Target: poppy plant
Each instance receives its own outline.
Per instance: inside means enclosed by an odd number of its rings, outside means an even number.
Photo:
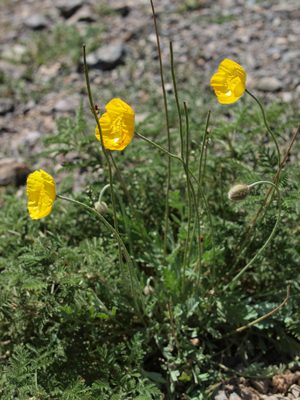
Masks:
[[[27,179],[27,185],[28,207],[29,214],[32,219],[40,219],[47,216],[52,210],[53,204],[55,200],[56,196],[55,185],[54,179],[48,174],[42,170],[33,172]]]
[[[212,78],[210,83],[216,94],[219,102],[223,104],[229,104],[234,102],[240,98],[244,92],[246,88],[246,72],[240,65],[233,61],[228,59],[224,59],[221,63],[218,69],[218,72],[214,74]]]
[[[134,122],[135,116],[134,112],[131,107],[121,100],[119,99],[113,99],[105,107],[107,112],[103,114],[99,120],[101,129],[104,147],[111,150],[123,150],[131,141],[133,137],[134,131]],[[97,125],[95,132],[95,134],[98,140],[101,141],[101,138],[99,130]]]

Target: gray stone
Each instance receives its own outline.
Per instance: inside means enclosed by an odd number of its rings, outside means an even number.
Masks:
[[[30,172],[30,168],[24,163],[19,162],[15,159],[11,158],[5,158],[0,160],[0,186],[5,186],[11,184],[16,184],[17,186],[25,184],[27,176]]]
[[[87,23],[95,22],[97,19],[97,15],[93,12],[89,6],[84,6],[78,10],[73,16],[68,19],[67,24],[68,25],[76,24],[78,22],[89,22]]]
[[[9,62],[4,60],[0,60],[0,69],[8,78],[13,79],[21,79],[24,74],[25,74],[26,68],[25,66],[18,65],[18,66]]]
[[[130,10],[130,6],[128,2],[129,1],[115,1],[112,6],[114,12],[119,13],[122,17],[126,17],[129,14]]]
[[[79,0],[64,0],[58,5],[58,9],[60,10],[62,16],[67,19],[68,18],[69,18],[78,10],[83,6],[84,2],[85,1]]]
[[[300,56],[300,51],[298,50],[289,50],[291,51],[287,51],[283,56],[283,62],[297,62]]]
[[[23,107],[23,113],[25,114],[29,111],[34,108],[36,104],[34,100],[32,99],[30,99]]]
[[[11,60],[15,62],[21,62],[23,57],[27,50],[26,46],[17,43],[13,45],[9,44],[6,44],[6,46],[4,46],[4,51],[3,49],[2,57],[5,59]]]
[[[25,20],[24,21],[24,25],[34,30],[40,30],[45,29],[48,25],[49,23],[45,16],[42,14],[33,14]]]
[[[214,397],[214,400],[228,400],[227,395],[226,397],[225,391],[221,390],[220,389]]]
[[[244,400],[252,400],[253,397],[251,392],[246,389],[242,389],[241,392],[242,396]]]
[[[24,144],[27,145],[32,148],[37,142],[41,139],[42,135],[40,132],[36,131],[30,131],[25,134]]]
[[[74,112],[78,107],[80,103],[80,97],[79,95],[75,93],[76,94],[71,95],[57,101],[54,105],[53,110],[57,112]]]
[[[118,44],[113,44],[102,47],[87,55],[86,61],[89,67],[99,69],[104,71],[113,69],[117,66],[123,64],[126,56],[126,46],[122,43],[116,43]]]
[[[276,92],[282,89],[283,85],[281,81],[280,82],[277,78],[271,77],[265,77],[258,81],[258,82],[256,86],[257,89],[266,92]]]
[[[289,388],[289,392],[293,394],[292,395],[296,398],[299,398],[300,396],[300,386],[299,386],[295,384],[294,384]]]
[[[234,393],[231,393],[229,397],[229,400],[241,400],[241,398],[238,394]]]
[[[269,386],[269,381],[267,379],[263,380],[255,380],[251,379],[250,381],[253,387],[260,392],[260,393],[265,394],[268,392]]]
[[[13,99],[9,98],[1,98],[0,101],[0,115],[4,115],[8,113],[13,111],[14,109],[14,104]]]

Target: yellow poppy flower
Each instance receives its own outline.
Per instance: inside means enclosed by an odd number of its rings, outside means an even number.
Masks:
[[[27,180],[27,185],[28,207],[29,214],[32,219],[40,219],[46,216],[51,212],[56,195],[54,179],[48,174],[42,170],[30,174]]]
[[[220,103],[225,104],[229,104],[234,102],[240,98],[244,92],[246,88],[246,72],[240,65],[233,61],[228,59],[224,59],[221,63],[216,74],[212,77],[210,83],[216,94]]]
[[[119,99],[112,99],[106,106],[107,113],[104,113],[99,120],[101,128],[103,139],[104,147],[111,150],[123,150],[131,141],[133,137],[134,131],[134,122],[135,116],[134,112],[129,105]],[[95,134],[98,140],[101,141],[101,139],[98,127],[96,127]]]

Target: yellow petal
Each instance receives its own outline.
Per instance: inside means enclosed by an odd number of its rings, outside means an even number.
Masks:
[[[219,102],[223,104],[229,104],[234,102],[240,98],[244,92],[246,88],[246,72],[240,65],[233,61],[228,59],[223,60],[218,69],[218,71],[211,79],[211,85],[215,91]]]
[[[101,128],[104,146],[106,148],[112,150],[123,150],[131,141],[133,137],[134,131],[134,119],[135,117],[134,112],[129,105],[119,99],[112,99],[106,106],[107,113],[103,114],[99,120]],[[96,127],[95,134],[99,142],[101,139],[98,127]]]
[[[46,216],[51,212],[56,195],[54,179],[48,174],[42,170],[30,174],[27,180],[27,185],[28,207],[29,214],[32,219],[40,219]]]

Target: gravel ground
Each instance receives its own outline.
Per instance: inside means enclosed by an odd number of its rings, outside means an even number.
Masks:
[[[55,55],[47,41],[53,34],[58,24],[62,25],[61,38],[67,29],[74,27],[86,40],[91,81],[96,100],[101,108],[113,97],[121,97],[135,109],[137,120],[142,121],[150,107],[160,109],[161,95],[156,41],[151,8],[149,0],[106,0],[99,3],[95,0],[32,0],[28,1],[2,0],[0,4],[0,135],[1,139],[0,160],[0,186],[11,184],[23,185],[29,172],[46,166],[49,161],[43,158],[36,159],[35,155],[43,149],[41,139],[45,136],[56,132],[55,118],[64,115],[73,115],[82,98],[88,114],[89,109],[81,58],[70,59],[71,44],[64,55]],[[169,60],[169,41],[173,44],[179,88],[188,87],[198,99],[197,106],[202,106],[212,90],[209,85],[210,79],[224,58],[232,59],[244,67],[247,73],[247,87],[264,100],[271,101],[280,97],[284,104],[293,101],[300,107],[300,0],[272,0],[267,1],[251,0],[154,0],[159,29],[164,67],[168,70]],[[224,383],[214,397],[218,400],[260,399],[300,398],[300,388],[295,380],[288,388],[280,389],[276,382],[260,389],[248,380],[232,386],[232,390]],[[36,46],[36,38],[43,34],[44,48]],[[170,75],[167,71],[166,90],[172,91]],[[60,45],[60,36],[58,36],[54,48]],[[252,390],[241,389],[241,384]],[[42,51],[44,59],[38,61]]]

